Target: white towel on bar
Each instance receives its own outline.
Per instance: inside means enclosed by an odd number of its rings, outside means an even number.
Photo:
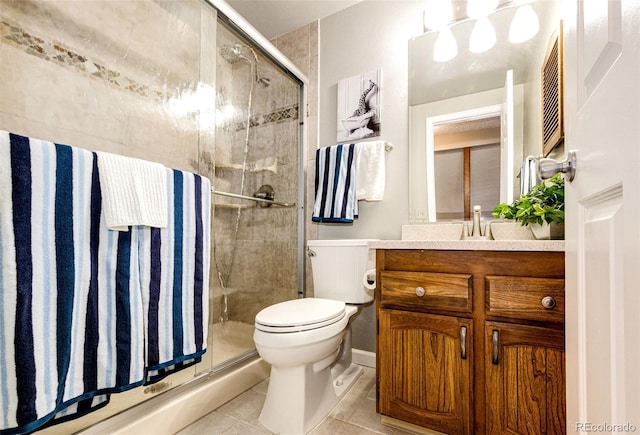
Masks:
[[[161,228],[167,228],[167,190],[166,169],[162,164],[102,152],[97,153],[103,204],[107,226],[111,230],[128,231],[128,226],[139,225]]]
[[[535,157],[530,155],[525,158],[522,165],[521,169],[520,178],[520,182],[521,186],[520,191],[521,196],[526,194],[538,183],[537,176],[537,169],[538,159]]]
[[[355,157],[357,178],[356,185],[356,200],[379,201],[383,199],[385,184],[385,141],[373,141],[371,142],[361,142],[356,144],[356,159]]]

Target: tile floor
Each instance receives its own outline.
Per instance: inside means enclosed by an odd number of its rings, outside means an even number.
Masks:
[[[356,435],[375,434],[400,435],[409,433],[380,424],[380,417],[375,411],[375,369],[368,367],[364,367],[364,372],[353,387],[320,424],[310,432],[310,435]],[[271,433],[261,425],[258,419],[266,394],[268,383],[267,379],[237,397],[181,431],[176,435],[204,435],[223,434],[227,435],[236,434],[240,435],[267,434]]]

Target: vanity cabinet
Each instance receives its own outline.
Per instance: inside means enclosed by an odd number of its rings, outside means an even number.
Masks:
[[[388,376],[381,376],[379,385],[380,397],[380,413],[426,427],[437,427],[448,433],[470,433],[471,398],[472,382],[470,337],[472,333],[472,323],[470,319],[410,312],[402,310],[385,309],[380,311],[379,321],[380,331],[379,337],[380,367]]]
[[[388,424],[402,422],[448,434],[565,434],[564,333],[564,252],[415,249],[378,249],[376,303],[378,328],[377,339],[377,410]]]
[[[565,434],[564,334],[561,330],[497,322],[486,322],[485,330],[486,348],[492,351],[485,353],[487,434]]]

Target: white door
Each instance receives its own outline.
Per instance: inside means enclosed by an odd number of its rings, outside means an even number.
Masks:
[[[577,150],[577,168],[575,180],[566,186],[566,255],[567,261],[566,312],[567,432],[572,433],[600,432],[604,433],[640,432],[640,112],[640,0],[569,0],[565,24],[565,70],[566,150]]]
[[[503,100],[502,104],[501,127],[501,163],[500,186],[500,202],[505,203],[511,203],[514,199],[514,107],[514,99],[513,70],[508,70],[506,73]]]

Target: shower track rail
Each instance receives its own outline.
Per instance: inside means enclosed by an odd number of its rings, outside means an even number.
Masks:
[[[216,195],[225,196],[234,198],[266,203],[283,207],[294,207],[297,205],[294,203],[287,203],[266,199],[249,196],[220,191],[212,189],[211,192]]]

